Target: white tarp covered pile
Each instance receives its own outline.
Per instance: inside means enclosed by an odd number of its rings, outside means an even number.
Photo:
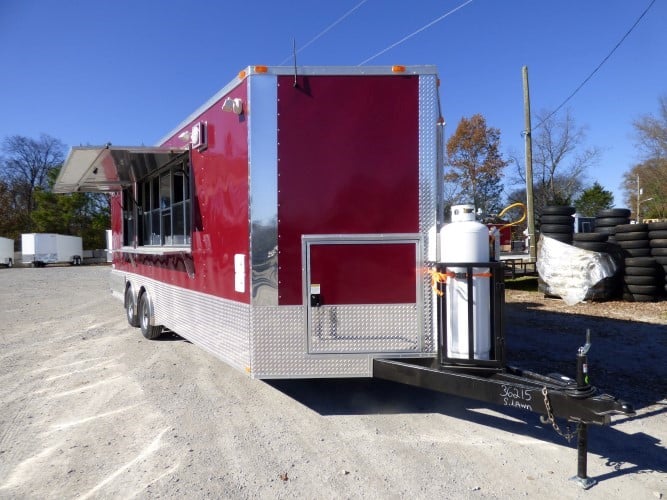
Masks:
[[[569,305],[573,305],[586,299],[597,284],[603,280],[614,276],[618,268],[616,261],[609,254],[584,250],[542,235],[538,244],[537,269],[540,277],[547,286],[548,293],[559,296]]]

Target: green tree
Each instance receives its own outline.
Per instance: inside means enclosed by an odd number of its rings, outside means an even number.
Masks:
[[[104,194],[82,193],[60,194],[54,194],[51,189],[59,172],[60,168],[52,168],[48,174],[48,188],[37,188],[34,195],[36,206],[32,213],[32,222],[36,232],[46,232],[81,236],[83,240],[83,245],[85,249],[106,248],[105,230],[110,227],[110,215],[108,196]]]
[[[445,176],[446,205],[452,205],[460,203],[473,203],[476,207],[486,213],[496,212],[500,209],[501,201],[500,197],[503,188],[501,183],[503,171],[508,162],[503,159],[500,153],[500,130],[487,126],[485,118],[478,113],[469,118],[462,118],[454,134],[447,142],[446,148],[447,156],[447,165]]]
[[[583,191],[581,195],[574,201],[574,205],[580,215],[587,217],[594,217],[600,210],[612,208],[614,203],[613,193],[604,189],[597,181],[591,187]]]

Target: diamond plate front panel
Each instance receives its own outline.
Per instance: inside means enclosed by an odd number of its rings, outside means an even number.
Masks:
[[[372,358],[368,355],[341,354],[329,355],[309,355],[307,351],[306,318],[305,308],[298,306],[280,306],[278,307],[258,307],[253,309],[252,314],[253,335],[252,340],[252,375],[257,378],[305,378],[328,377],[372,377]]]
[[[359,353],[382,352],[419,352],[421,343],[419,329],[420,321],[415,304],[399,304],[395,305],[339,306],[324,306],[310,309],[311,316],[309,353]]]

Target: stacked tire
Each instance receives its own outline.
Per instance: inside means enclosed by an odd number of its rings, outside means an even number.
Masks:
[[[616,242],[621,248],[625,257],[651,257],[651,249],[649,245],[648,224],[639,224],[627,224],[617,225],[615,229],[615,238]]]
[[[657,264],[654,258],[648,257],[629,257],[625,259],[625,267],[623,279],[623,299],[635,302],[652,302],[658,299],[664,287],[664,277],[661,277],[662,273],[662,267]]]
[[[549,237],[568,244],[572,244],[574,231],[574,219],[572,216],[575,212],[575,208],[568,206],[547,206],[543,208],[540,218],[540,233],[546,237]]]
[[[609,241],[614,241],[615,230],[616,226],[629,224],[631,211],[625,208],[614,208],[612,209],[602,210],[597,213],[595,219],[595,227],[594,232],[598,233],[605,234],[609,237]]]
[[[648,226],[649,246],[651,251],[651,255],[656,262],[657,265],[662,269],[663,281],[663,292],[667,293],[667,278],[663,278],[667,275],[667,222],[657,222],[653,223],[649,223]]]

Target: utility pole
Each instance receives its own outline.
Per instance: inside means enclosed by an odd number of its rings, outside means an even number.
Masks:
[[[527,209],[527,227],[529,242],[529,253],[531,261],[536,262],[536,247],[533,188],[532,157],[532,133],[530,107],[530,100],[528,78],[528,70],[527,66],[523,66],[522,70],[523,80],[524,108],[524,114],[525,128],[524,132],[525,144],[525,161],[526,183]]]
[[[640,209],[640,198],[642,194],[642,190],[640,187],[640,179],[638,174],[636,178],[637,182],[637,189],[636,210],[636,215],[635,219],[636,223],[640,223],[640,217],[639,213]]]

